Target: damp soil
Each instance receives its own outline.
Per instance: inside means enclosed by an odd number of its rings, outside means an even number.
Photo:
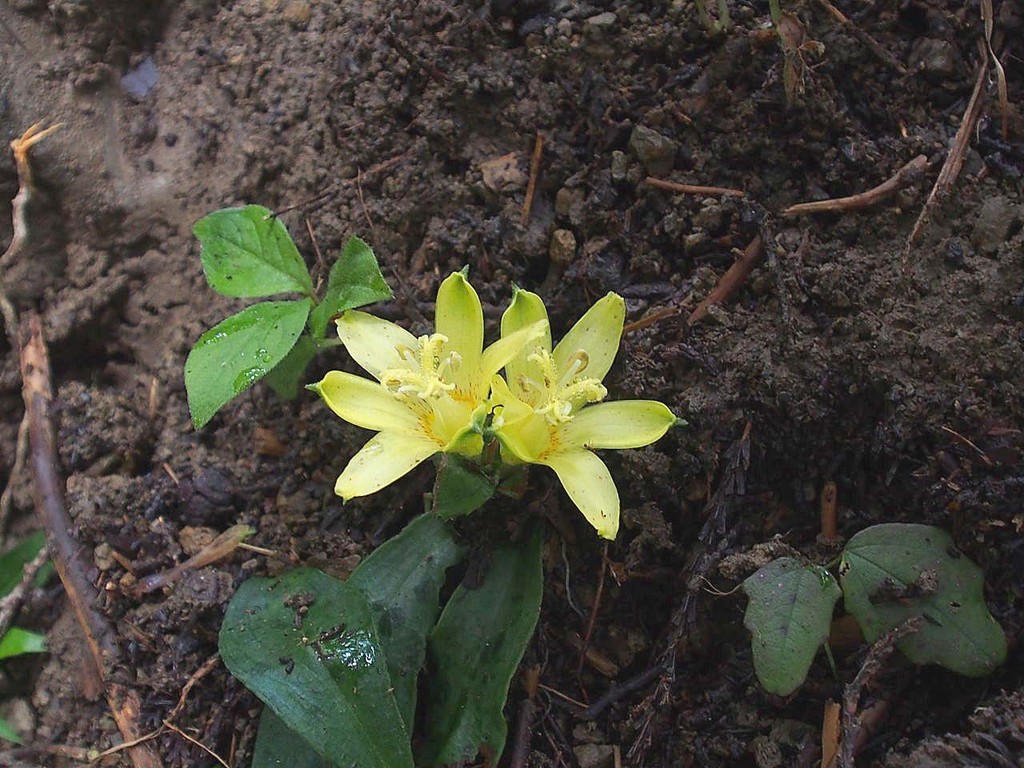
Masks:
[[[258,384],[197,432],[189,421],[182,375],[184,359],[201,332],[241,306],[207,289],[190,225],[210,210],[250,202],[278,210],[314,269],[354,233],[372,243],[397,297],[378,311],[418,332],[426,328],[439,280],[468,264],[492,333],[514,283],[544,294],[557,336],[607,290],[627,298],[629,330],[607,384],[613,398],[659,398],[690,423],[651,447],[605,456],[622,494],[622,531],[611,546],[587,663],[577,679],[578,646],[601,581],[603,546],[542,469],[530,476],[532,503],[482,512],[464,534],[482,543],[539,510],[549,521],[542,617],[524,664],[539,667],[541,687],[528,766],[818,766],[824,703],[839,699],[865,656],[862,643],[838,647],[834,674],[820,656],[804,686],[787,699],[765,694],[754,676],[735,570],[719,571],[720,560],[776,538],[823,563],[832,555],[818,540],[821,492],[834,482],[842,537],[882,521],[924,522],[944,527],[985,572],[987,602],[1010,639],[1009,661],[991,677],[974,680],[892,659],[861,703],[886,706],[858,759],[891,765],[1017,765],[1024,742],[1020,637],[1024,614],[1024,390],[1024,132],[1021,119],[1024,6],[1016,0],[996,2],[994,48],[1002,54],[1010,99],[1006,133],[991,71],[960,175],[909,249],[908,239],[960,124],[984,61],[980,5],[939,0],[873,4],[816,2],[784,3],[787,50],[781,51],[765,2],[729,3],[731,25],[709,30],[691,2],[319,2],[315,0],[11,0],[0,5],[0,132],[5,144],[38,120],[65,124],[32,152],[42,196],[30,212],[33,237],[16,258],[0,265],[4,288],[19,310],[39,309],[52,358],[59,455],[76,536],[116,634],[117,678],[140,695],[139,731],[154,731],[216,648],[217,625],[242,580],[304,563],[342,576],[421,510],[433,473],[427,466],[376,495],[341,506],[332,482],[367,434],[338,421],[309,393],[284,403]],[[0,764],[74,765],[67,747],[105,749],[121,740],[104,702],[83,695],[80,636],[59,585],[31,592],[18,623],[48,633],[50,654],[4,666],[0,710],[24,734],[28,748],[0,753]],[[234,766],[248,766],[260,703],[216,663],[190,689],[174,724]],[[11,475],[23,409],[17,351],[0,341],[0,466],[15,492],[8,543],[37,527],[28,472]],[[273,553],[240,552],[144,596],[133,585],[180,563],[216,534],[240,522],[256,529],[250,543]],[[922,154],[930,164],[869,209],[786,218],[787,205],[865,192]],[[736,294],[691,325],[686,319],[757,236],[765,255]],[[152,742],[166,767],[215,765],[212,756],[167,730]],[[12,236],[9,204],[19,187],[12,157],[0,156],[0,244]],[[680,194],[643,183],[647,177],[740,190],[742,195]],[[350,364],[337,349],[315,361],[308,379]],[[532,206],[523,211],[537,137],[543,137]],[[513,722],[525,692],[517,676],[506,713]],[[585,714],[568,699],[595,703]]]

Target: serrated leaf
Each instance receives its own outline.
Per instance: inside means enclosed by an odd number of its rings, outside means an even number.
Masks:
[[[750,599],[744,618],[744,625],[752,634],[752,646],[755,671],[766,691],[783,696],[790,694],[804,681],[816,654],[828,637],[834,607],[841,595],[840,587],[828,571],[819,567],[802,563],[794,558],[787,557],[774,560],[743,581],[743,587]]]
[[[362,240],[354,236],[349,238],[338,259],[331,268],[323,301],[315,308],[310,318],[310,330],[316,338],[324,338],[330,318],[346,310],[389,299],[394,295],[382,274],[372,249]]]
[[[256,205],[219,210],[200,219],[192,230],[201,243],[201,256],[204,272],[211,287],[221,294],[232,297],[263,297],[286,292],[297,292],[312,296],[313,286],[307,268],[283,223],[267,209]]]
[[[362,591],[313,569],[299,569],[275,579],[253,578],[243,583],[229,605],[219,634],[220,653],[229,671],[262,699],[284,723],[322,756],[338,766],[356,765],[362,768],[413,768],[408,733],[395,701],[381,643]]]
[[[303,375],[309,363],[315,355],[317,350],[316,343],[307,335],[302,335],[282,361],[269,371],[265,380],[277,396],[284,400],[293,400],[297,395],[302,383]]]
[[[11,628],[0,639],[0,659],[27,654],[42,653],[47,651],[46,636],[18,628]]]
[[[428,690],[431,695],[423,743],[418,753],[418,765],[464,765],[483,751],[487,765],[495,765],[503,749],[508,731],[503,712],[511,680],[522,658],[538,619],[543,586],[541,562],[542,535],[539,529],[518,545],[495,548],[479,586],[460,585],[445,608],[428,644]]]
[[[226,319],[202,335],[188,356],[185,367],[185,383],[192,420],[197,429],[205,425],[222,406],[251,386],[279,363],[295,345],[303,331],[312,302],[308,299],[290,301],[264,302],[253,305]]]
[[[846,546],[840,567],[840,577],[847,609],[856,618],[869,642],[913,617],[921,616],[925,619],[920,630],[904,638],[898,646],[914,663],[936,663],[966,676],[982,676],[990,673],[1005,660],[1007,648],[1005,633],[988,611],[983,594],[983,576],[980,568],[960,552],[947,532],[928,525],[896,523],[873,526],[855,535]]]
[[[497,485],[495,481],[485,475],[476,467],[471,465],[454,454],[441,454],[434,486],[432,505],[434,514],[445,520],[451,519],[469,514],[477,510],[493,496]]]
[[[251,768],[333,768],[334,764],[322,757],[300,736],[286,726],[270,707],[264,707],[261,715],[254,747]]]
[[[36,531],[27,536],[0,556],[0,597],[6,596],[20,583],[23,577],[24,566],[33,560],[45,543],[45,535],[43,531]]]
[[[401,533],[384,543],[356,568],[347,582],[363,592],[374,616],[392,680],[396,702],[410,731],[414,721],[418,675],[424,663],[427,637],[437,622],[440,613],[439,592],[444,583],[446,570],[461,560],[465,551],[456,541],[451,529],[435,516],[426,514],[412,520]]]

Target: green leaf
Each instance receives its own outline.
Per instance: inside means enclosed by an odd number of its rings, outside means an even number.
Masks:
[[[917,524],[883,524],[868,528],[855,535],[846,546],[839,570],[846,607],[857,620],[869,643],[912,617],[921,616],[925,619],[920,630],[903,639],[898,647],[916,664],[936,663],[966,676],[982,676],[990,673],[1005,660],[1007,649],[1006,635],[984,604],[982,570],[955,547],[951,536],[940,528]]]
[[[363,240],[353,236],[346,243],[339,258],[332,267],[329,275],[324,299],[314,310],[310,319],[310,329],[317,339],[325,336],[328,323],[332,317],[346,310],[389,299],[394,295],[384,279],[373,251]]]
[[[286,726],[270,707],[265,707],[261,715],[252,759],[251,768],[332,768],[332,763],[322,757],[300,736]]]
[[[0,659],[27,654],[47,652],[46,636],[37,633],[17,628],[11,628],[0,639]]]
[[[317,351],[316,344],[310,336],[303,334],[282,361],[270,370],[266,377],[266,381],[278,397],[284,400],[293,400],[297,396],[305,370]]]
[[[251,386],[279,363],[295,345],[303,331],[312,302],[308,299],[290,301],[264,302],[253,305],[226,319],[202,335],[188,356],[185,367],[185,381],[189,406],[196,429],[205,425],[222,406]]]
[[[229,208],[214,212],[199,220],[192,230],[201,243],[201,258],[205,274],[211,287],[223,295],[234,297],[262,297],[285,292],[297,292],[312,296],[313,286],[307,268],[283,223],[267,209],[255,204],[239,208]]]
[[[0,740],[6,740],[18,744],[24,744],[23,740],[12,727],[9,722],[2,718],[0,718]]]
[[[43,531],[37,531],[30,534],[6,552],[0,556],[0,597],[6,596],[20,583],[23,577],[24,566],[33,560],[45,543],[45,535]]]
[[[418,764],[435,765],[466,764],[483,751],[487,763],[495,765],[503,749],[507,733],[503,711],[510,683],[533,633],[539,614],[543,583],[541,563],[542,536],[539,527],[530,538],[517,545],[494,549],[481,584],[474,586],[464,583],[458,587],[445,609],[429,641],[428,686],[431,696],[423,743],[418,755]]]
[[[446,570],[461,560],[465,551],[457,542],[449,527],[433,515],[422,515],[414,520],[399,534],[383,544],[355,569],[348,583],[363,592],[374,616],[394,688],[394,694],[405,723],[411,732],[415,713],[418,674],[424,662],[427,637],[436,624],[440,613],[439,592],[444,582]]]
[[[243,583],[230,603],[220,631],[219,650],[228,670],[266,703],[285,724],[334,765],[367,768],[413,768],[409,735],[395,701],[384,655],[368,605],[359,590],[313,569],[298,569],[276,579],[252,578]]]
[[[434,514],[445,520],[469,514],[477,510],[493,496],[497,483],[482,473],[475,467],[454,454],[441,454],[440,460],[434,486],[432,507]]]
[[[784,557],[770,562],[745,580],[743,586],[750,599],[744,618],[744,625],[752,634],[753,663],[758,677],[767,692],[784,696],[793,692],[804,681],[816,654],[828,637],[834,607],[842,593],[833,576],[823,568],[802,563],[794,558]]]

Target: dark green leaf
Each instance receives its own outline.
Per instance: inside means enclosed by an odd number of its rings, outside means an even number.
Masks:
[[[24,566],[36,556],[45,543],[45,536],[43,531],[37,531],[30,534],[9,550],[0,556],[0,597],[6,596],[20,583],[23,577]]]
[[[210,214],[198,221],[193,230],[201,245],[201,259],[208,282],[215,291],[230,297],[261,297],[287,292],[297,292],[312,296],[313,286],[307,269],[283,223],[267,209],[260,206],[250,205],[245,207],[224,209]]]
[[[433,513],[446,520],[469,514],[477,510],[493,496],[497,484],[477,468],[454,454],[441,454],[433,492]]]
[[[511,680],[522,658],[538,619],[543,586],[541,562],[542,537],[539,528],[530,538],[516,546],[499,547],[493,551],[481,584],[474,586],[460,585],[447,605],[429,641],[428,688],[431,697],[419,763],[429,765],[464,764],[483,752],[488,763],[494,765],[502,752],[507,732],[503,711]]]
[[[395,701],[382,648],[367,604],[361,591],[311,568],[291,571],[277,579],[253,578],[243,583],[229,605],[220,632],[220,653],[228,669],[274,711],[287,726],[312,746],[317,753],[339,766],[357,765],[361,768],[412,768],[410,738]],[[309,609],[304,615],[299,610],[304,603]]]
[[[0,639],[0,659],[27,654],[42,653],[47,651],[46,639],[44,635],[17,628],[11,628]]]
[[[855,535],[846,547],[840,567],[840,574],[846,608],[857,619],[869,643],[912,617],[923,616],[925,620],[919,630],[903,639],[898,646],[915,664],[936,663],[966,676],[982,676],[990,673],[1005,660],[1007,646],[1005,633],[986,608],[983,593],[983,578],[980,568],[957,550],[950,535],[941,529],[920,524],[883,524],[868,528]]]
[[[744,618],[745,627],[751,631],[754,667],[760,681],[768,692],[784,696],[793,692],[804,680],[818,650],[828,638],[833,609],[841,594],[839,586],[828,571],[820,567],[804,564],[793,558],[786,557],[772,561],[745,580],[743,586],[750,599]]]
[[[297,396],[305,370],[317,351],[316,343],[307,335],[302,335],[283,360],[274,367],[266,376],[266,382],[281,399],[292,400]]]
[[[432,515],[422,515],[414,520],[399,534],[382,545],[357,567],[347,583],[363,591],[374,615],[393,684],[395,697],[405,722],[411,731],[415,712],[417,679],[425,658],[426,638],[435,625],[440,611],[439,594],[447,569],[461,560],[464,553],[447,525]]]
[[[393,294],[381,273],[376,257],[368,245],[357,237],[351,237],[330,272],[324,299],[314,310],[310,319],[310,328],[315,338],[324,338],[329,321],[332,317],[346,310],[389,299]]]
[[[251,768],[333,768],[333,764],[319,755],[304,739],[286,726],[270,707],[264,707],[260,720],[252,759]]]
[[[202,335],[188,356],[185,368],[185,381],[189,405],[195,427],[199,428],[206,424],[223,405],[251,386],[279,363],[295,345],[303,331],[312,302],[308,299],[291,301],[263,302],[253,305],[226,319]]]
[[[21,744],[24,742],[21,738],[9,723],[4,719],[0,717],[0,740],[6,740],[17,744]]]

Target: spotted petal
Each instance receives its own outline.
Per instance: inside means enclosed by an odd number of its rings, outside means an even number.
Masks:
[[[423,435],[413,433],[384,431],[376,435],[350,460],[335,485],[335,493],[345,500],[374,493],[405,475],[425,460],[442,449],[439,444]]]
[[[617,489],[604,462],[594,454],[584,449],[572,449],[550,454],[540,462],[554,469],[570,498],[602,538],[614,539],[618,530],[620,509]]]
[[[484,328],[483,314],[479,297],[462,272],[456,272],[444,280],[439,287],[436,301],[435,316],[436,332],[448,338],[442,355],[455,351],[462,359],[452,378],[455,384],[461,389],[469,391],[472,379],[479,366],[483,346]]]
[[[317,392],[332,411],[344,420],[357,426],[376,431],[414,431],[419,427],[416,413],[378,383],[362,377],[339,371],[330,371],[319,383],[308,386],[310,390]]]
[[[580,410],[569,423],[561,428],[560,435],[563,445],[577,447],[597,449],[626,449],[646,446],[660,439],[678,420],[663,403],[647,400],[626,400],[591,405]]]
[[[406,367],[406,362],[402,358],[399,350],[403,348],[413,350],[417,349],[417,340],[410,332],[391,322],[363,312],[352,310],[344,313],[337,321],[338,334],[351,357],[370,374],[378,378],[381,371],[393,368]]]
[[[608,293],[588,310],[556,346],[553,353],[558,371],[565,371],[568,367],[570,358],[581,350],[587,354],[588,366],[582,374],[587,377],[602,380],[611,367],[619,346],[625,317],[625,304],[623,298],[614,293]]]
[[[501,324],[501,334],[503,338],[511,336],[522,329],[538,322],[549,320],[546,308],[540,296],[535,293],[517,288],[514,291],[512,302],[502,315]],[[533,343],[527,345],[506,364],[506,374],[512,391],[521,399],[528,400],[537,393],[523,385],[526,380],[540,381],[541,377],[539,369],[536,364],[527,360],[528,356],[539,346],[546,351],[551,351],[552,345],[550,326],[545,333]]]

